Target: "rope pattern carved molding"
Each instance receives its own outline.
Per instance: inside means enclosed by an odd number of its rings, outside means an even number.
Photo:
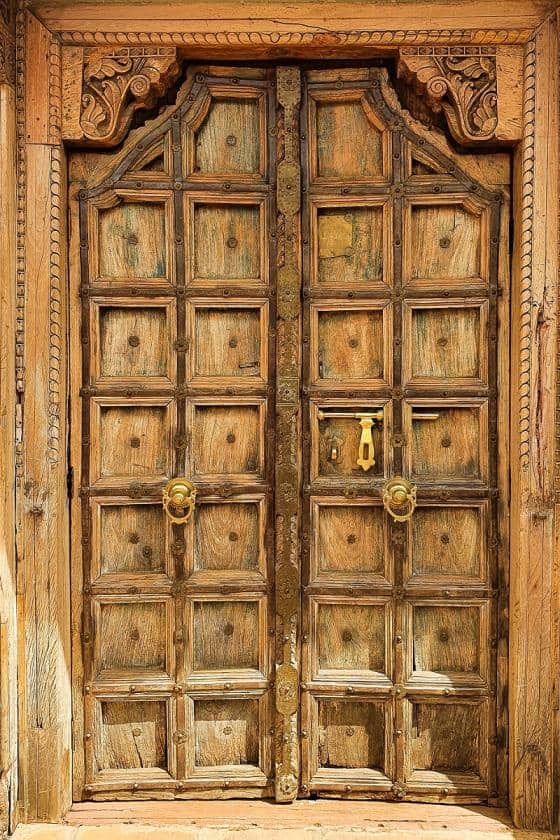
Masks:
[[[127,47],[113,49],[85,49],[84,60],[80,123],[85,139],[102,146],[116,144],[123,139],[131,123],[135,110],[152,107],[179,75],[180,69],[176,47]]]
[[[265,47],[270,49],[288,47],[365,46],[441,44],[445,45],[462,44],[525,44],[532,34],[532,30],[527,28],[492,29],[367,30],[363,29],[331,31],[321,28],[321,31],[240,31],[198,32],[194,31],[166,32],[115,31],[107,32],[91,30],[63,30],[59,33],[62,44],[72,46],[131,45],[135,46],[166,45],[181,47],[221,47],[232,48]]]
[[[455,47],[403,47],[399,52],[398,75],[423,97],[429,107],[436,113],[443,111],[451,133],[457,142],[464,144],[490,140],[494,135],[498,122],[497,76],[496,69],[496,51],[494,47],[459,46]]]

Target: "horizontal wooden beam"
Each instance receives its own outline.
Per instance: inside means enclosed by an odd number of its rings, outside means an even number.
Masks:
[[[211,3],[206,0],[186,4],[144,3],[139,4],[58,2],[31,2],[30,7],[50,31],[60,32],[64,43],[126,43],[130,33],[148,33],[148,43],[163,43],[171,32],[186,43],[196,35],[218,44],[221,36],[229,35],[230,49],[238,36],[244,36],[247,43],[258,45],[260,39],[269,40],[272,47],[278,40],[305,34],[308,43],[312,38],[319,46],[329,45],[329,38],[340,44],[342,40],[340,33],[357,32],[366,44],[368,33],[388,44],[413,34],[428,42],[484,42],[525,42],[533,31],[556,6],[555,0],[539,0],[535,2],[517,2],[513,0],[498,0],[492,4],[478,0],[472,3],[412,2],[326,2],[319,0],[297,3],[275,2],[267,3],[227,0]]]

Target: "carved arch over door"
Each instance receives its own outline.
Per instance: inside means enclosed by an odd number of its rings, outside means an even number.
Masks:
[[[108,147],[116,145],[124,139],[136,110],[152,108],[175,81],[185,60],[180,49],[172,46],[150,47],[136,47],[125,46],[117,49],[105,47],[85,48],[83,54],[79,122],[83,141],[92,146]],[[498,124],[498,106],[496,50],[493,46],[402,47],[395,53],[398,75],[415,93],[423,98],[427,107],[436,113],[443,112],[454,139],[465,146],[491,142]]]

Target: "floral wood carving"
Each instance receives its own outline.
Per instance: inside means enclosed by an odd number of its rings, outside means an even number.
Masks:
[[[399,53],[398,75],[424,96],[427,103],[436,114],[443,111],[453,137],[460,143],[471,143],[491,140],[498,124],[498,113],[495,47],[459,47],[402,47]]]
[[[150,108],[177,78],[180,68],[176,49],[172,47],[124,47],[116,49],[89,49],[85,51],[84,62],[80,125],[86,139],[104,146],[115,145],[123,139],[130,125],[134,112],[141,108]]]
[[[15,19],[15,5],[14,0],[0,0],[0,19],[8,29],[12,27]]]
[[[6,83],[12,86],[15,84],[15,5],[13,0],[0,0],[0,83]]]

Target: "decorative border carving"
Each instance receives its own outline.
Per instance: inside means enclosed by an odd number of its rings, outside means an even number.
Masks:
[[[0,0],[0,21],[7,27],[5,28],[11,29],[14,23],[14,13],[15,9],[13,0]]]
[[[468,143],[491,140],[498,124],[496,47],[457,46],[452,47],[403,47],[399,52],[398,75],[425,97],[428,106],[436,113],[443,111],[451,132],[459,143]]]
[[[48,93],[49,101],[48,124],[48,143],[57,144],[61,143],[62,101],[62,72],[61,49],[60,42],[52,36],[49,49],[49,80]]]
[[[15,81],[15,4],[14,0],[0,0],[0,84],[6,83],[14,87]]]
[[[151,108],[179,75],[180,68],[176,47],[159,47],[141,46],[137,47],[122,47],[115,50],[87,49],[84,56],[83,79],[80,124],[86,139],[104,146],[113,145],[121,141],[129,128],[135,111],[141,108]]]
[[[180,47],[271,48],[373,46],[415,44],[443,44],[447,45],[462,44],[523,44],[532,36],[532,29],[492,30],[476,29],[420,30],[367,30],[329,31],[322,28],[320,32],[300,31],[189,32],[185,31],[171,32],[115,32],[64,30],[60,32],[61,42],[66,45],[85,46],[122,44],[135,45],[171,45]]]
[[[49,269],[49,360],[48,403],[48,459],[50,463],[57,463],[59,459],[60,429],[60,378],[64,338],[63,332],[64,326],[63,303],[64,255],[61,250],[63,240],[64,204],[66,197],[64,191],[63,152],[60,147],[53,147],[51,151],[50,168],[50,246]]]
[[[23,0],[18,0],[16,19],[16,148],[17,196],[16,259],[16,346],[15,350],[16,368],[16,393],[23,394],[25,378],[24,359],[25,321],[25,280],[26,258],[26,194],[27,184],[25,138],[25,12]],[[23,422],[20,405],[16,405],[16,476],[21,478],[23,474]]]
[[[11,27],[9,28],[0,20],[0,84],[6,83],[14,87],[15,81],[15,43]]]
[[[536,44],[534,39],[527,44],[524,63],[523,129],[522,152],[522,174],[520,272],[519,341],[519,454],[521,468],[525,471],[529,469],[530,436],[530,400],[532,337],[532,277],[533,219],[535,136],[536,83]]]

